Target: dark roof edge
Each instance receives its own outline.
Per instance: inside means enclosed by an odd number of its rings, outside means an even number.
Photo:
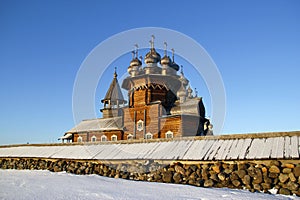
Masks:
[[[137,140],[121,140],[114,142],[110,141],[104,142],[99,142],[91,143],[93,142],[83,143],[60,143],[38,144],[21,144],[5,145],[1,145],[0,148],[14,147],[23,146],[54,146],[75,145],[90,145],[101,144],[105,145],[114,144],[122,144],[139,143],[160,142],[165,142],[175,140],[175,141],[182,140],[221,140],[219,139],[226,140],[233,139],[262,138],[283,137],[288,136],[292,137],[293,136],[300,136],[300,131],[291,131],[287,132],[270,132],[260,133],[238,134],[225,135],[209,136],[201,136],[187,137],[183,137],[168,139],[163,138],[159,139],[155,139],[147,140],[143,139]]]

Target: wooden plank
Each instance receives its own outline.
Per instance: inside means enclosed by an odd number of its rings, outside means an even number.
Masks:
[[[228,142],[221,157],[221,160],[225,160],[228,155],[230,151],[231,146],[233,145],[234,139],[230,139],[232,140],[227,140]]]
[[[237,146],[239,141],[239,139],[233,139],[233,142],[226,157],[226,159],[230,160],[231,159],[235,159],[239,156],[238,155],[239,150],[237,150]]]
[[[278,144],[279,140],[277,136],[276,138],[273,138],[272,149],[272,151],[270,157],[273,158],[277,158],[277,154]]]
[[[139,157],[142,159],[151,159],[151,156],[156,149],[160,144],[158,143],[151,143],[153,144],[153,148],[151,149],[146,153],[142,156]]]
[[[240,150],[238,158],[241,159],[245,159],[248,152],[247,152],[251,144],[252,140],[251,138],[246,138],[248,139],[244,139],[243,144],[243,145]]]
[[[133,143],[129,145],[128,148],[123,150],[123,155],[122,159],[127,159],[125,158],[132,159],[137,159],[139,155],[139,154],[143,154],[144,148],[146,148],[146,143],[137,143],[135,144]]]
[[[94,156],[95,159],[101,159],[99,160],[103,159],[105,160],[107,159],[111,159],[110,155],[117,149],[121,147],[119,147],[120,145],[121,144],[116,144],[110,145],[107,144],[103,145],[104,147],[103,151],[102,151],[97,155]]]
[[[284,138],[284,158],[290,158],[291,150],[291,137],[287,136],[285,137]]]
[[[183,155],[184,155],[191,145],[193,141],[189,140],[183,140],[179,142],[177,147],[178,148],[174,149],[174,154],[173,158],[174,160],[178,160],[178,159],[182,160]]]
[[[201,152],[200,150],[199,160],[203,160],[207,154],[209,150],[210,150],[212,146],[216,141],[217,140],[203,140],[203,146]]]
[[[175,156],[174,152],[178,147],[180,141],[171,141],[170,144],[168,151],[166,151],[162,157],[162,159],[173,159],[176,155]]]
[[[197,154],[198,154],[199,151],[201,151],[203,142],[203,140],[195,140],[197,141],[193,141],[189,148],[186,152],[182,159],[185,160],[194,160],[195,157],[198,157],[194,155]]]
[[[213,140],[213,143],[211,143],[203,159],[203,160],[207,160],[211,159],[209,158],[212,152],[215,151],[216,147],[218,146],[219,142],[218,140]]]
[[[230,159],[238,159],[240,153],[240,149],[241,149],[244,143],[244,139],[237,139],[236,145],[235,148],[232,148],[231,151],[230,155]]]
[[[183,157],[184,160],[194,160],[201,159],[200,156],[200,155],[202,152],[202,150],[205,144],[206,140],[195,140],[197,141],[192,141],[191,145],[190,146]]]
[[[264,147],[262,151],[261,158],[268,159],[269,159],[272,151],[273,139],[274,138],[266,138],[265,140]]]
[[[278,137],[278,144],[277,149],[276,158],[283,158],[284,156],[284,137]]]
[[[122,154],[125,147],[126,146],[121,145],[123,146],[121,146],[118,148],[114,149],[111,153],[107,155],[106,159],[111,160],[120,159],[120,156],[118,156]]]
[[[259,160],[260,156],[258,155],[260,150],[261,152],[263,149],[263,139],[255,138],[252,141],[250,148],[249,146],[249,151],[247,155],[246,156],[247,159],[253,159],[258,158]]]
[[[224,140],[218,140],[215,147],[213,148],[211,153],[210,154],[208,158],[208,160],[215,160],[215,157],[221,147],[224,142]]]
[[[264,157],[264,152],[265,148],[269,148],[267,147],[266,146],[266,138],[260,138],[258,142],[258,151],[256,153],[255,159],[263,159]]]
[[[95,153],[93,157],[94,160],[99,154],[101,154],[104,150],[105,152],[105,145],[103,145],[97,144],[99,145],[95,145]]]
[[[300,140],[299,142],[300,137],[296,136],[292,136],[291,139],[291,157],[294,158],[299,158],[299,148]]]
[[[201,159],[203,160],[207,160],[208,159],[211,152],[218,141],[219,140],[212,140],[213,142],[209,144],[209,147],[207,147],[206,151],[207,150],[203,158]],[[207,144],[206,145],[208,146]]]
[[[152,150],[153,152],[153,148],[155,148],[156,143],[146,143],[144,148],[143,146],[143,150],[138,154],[137,158],[140,159],[146,159],[146,157]]]
[[[150,159],[161,159],[161,157],[163,157],[165,152],[169,150],[170,146],[169,148],[170,142],[160,142],[156,149],[150,154],[152,155],[149,155]]]
[[[178,155],[176,159],[181,160],[182,160],[183,157],[186,153],[192,144],[194,140],[186,140],[188,141],[183,141],[186,143],[184,147],[185,148],[178,149],[177,153]]]
[[[131,156],[130,147],[131,147],[130,144],[123,144],[119,146],[114,153],[110,154],[110,156],[108,156],[108,159],[123,159],[125,158],[130,159],[129,157]]]
[[[219,149],[214,157],[216,161],[217,160],[222,160],[223,156],[223,154],[227,154],[226,152],[227,146],[230,141],[228,140],[223,140],[222,144],[221,144]]]

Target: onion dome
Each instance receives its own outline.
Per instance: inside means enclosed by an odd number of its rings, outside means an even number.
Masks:
[[[186,97],[187,96],[187,92],[182,82],[181,86],[177,92],[177,96],[180,97]]]
[[[165,55],[160,61],[161,66],[162,65],[166,65],[170,66],[170,65],[172,62],[169,56]]]
[[[130,67],[129,65],[127,72],[128,70],[128,73],[134,76],[135,76],[136,72],[142,64],[142,62],[136,57],[137,53],[138,52],[132,51],[132,59],[130,63]]]
[[[174,62],[172,62],[170,66],[172,68],[177,71],[179,70],[179,65]]]
[[[164,50],[164,57],[161,59],[160,64],[166,66],[170,66],[170,65],[172,61],[168,55],[167,54],[167,42],[164,42],[165,49]]]
[[[187,90],[188,94],[188,97],[191,98],[193,97],[192,94],[193,91],[190,86],[189,86]]]
[[[187,78],[186,80],[186,76],[185,78],[183,71],[183,67],[181,64],[181,74],[179,78],[179,79],[185,87],[186,86],[187,86],[189,82]]]
[[[177,95],[179,99],[180,103],[184,103],[186,99],[187,95],[187,92],[184,85],[183,86],[183,82],[181,82],[181,86],[177,92]]]
[[[142,64],[142,62],[137,58],[133,58],[135,59],[131,60],[130,65],[132,67],[137,66],[141,66]]]
[[[147,53],[145,57],[145,62],[146,64],[155,63],[159,62],[161,59],[161,57],[159,53],[157,53],[154,47],[154,39],[155,39],[154,35],[150,36],[153,38],[150,41],[150,43],[151,47],[150,52]]]
[[[179,69],[179,68],[178,64],[175,63],[174,56],[175,51],[172,47],[171,51],[172,49],[172,62],[170,66],[172,68],[176,71],[180,70]]]
[[[161,57],[159,53],[158,54],[154,48],[152,48],[151,47],[150,52],[147,53],[145,57],[145,62],[146,64],[151,63],[156,63],[160,61],[161,59]]]

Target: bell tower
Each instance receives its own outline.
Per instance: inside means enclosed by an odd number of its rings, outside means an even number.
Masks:
[[[105,96],[105,98],[101,100],[101,104],[102,102],[104,104],[104,108],[100,110],[103,114],[103,118],[110,118],[118,116],[122,116],[122,110],[120,107],[128,102],[125,100],[124,100],[122,92],[117,79],[116,67],[115,69],[114,76],[109,88]]]

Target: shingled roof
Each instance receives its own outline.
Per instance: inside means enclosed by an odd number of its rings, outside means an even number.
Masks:
[[[6,146],[0,147],[0,157],[33,157],[76,159],[85,159],[89,160],[93,159],[102,160],[145,160],[149,159],[156,160],[172,160],[195,161],[221,161],[244,160],[283,159],[299,159],[300,135],[298,130],[293,132],[283,132],[271,133],[251,134],[193,137],[166,139],[159,140],[155,139],[151,140],[124,141],[110,142],[103,142],[96,144],[92,143],[78,144],[53,144],[35,145],[37,144],[28,145]]]
[[[199,115],[203,117],[205,116],[205,109],[201,97],[195,97],[191,99],[187,98],[185,102],[181,103],[178,101],[175,102],[174,106],[171,110],[171,115],[192,115],[199,116]]]
[[[110,101],[112,103],[119,101],[119,103],[126,103],[126,99],[125,101],[120,87],[117,78],[117,74],[118,73],[114,72],[114,77],[106,94],[104,99],[100,101],[103,103],[107,101]]]
[[[98,131],[117,130],[122,130],[122,117],[115,117],[113,118],[102,118],[86,120],[81,121],[80,123],[73,128],[66,132],[66,134],[71,133],[85,132],[94,131]]]

